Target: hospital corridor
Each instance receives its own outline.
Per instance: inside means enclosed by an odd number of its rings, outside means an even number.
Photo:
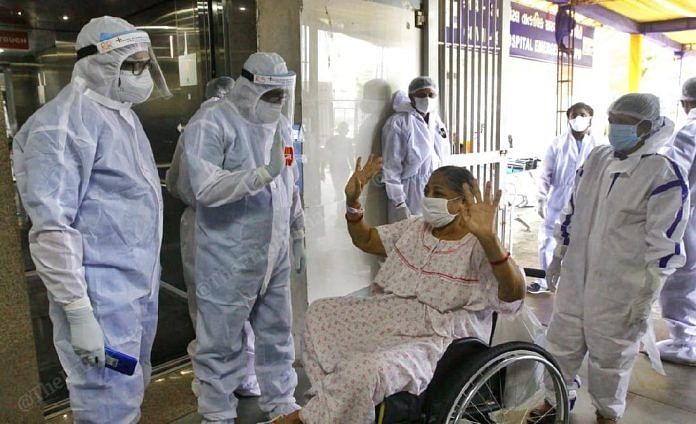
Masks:
[[[696,1],[681,0],[0,0],[0,314],[0,422],[63,424],[685,424],[696,423]]]

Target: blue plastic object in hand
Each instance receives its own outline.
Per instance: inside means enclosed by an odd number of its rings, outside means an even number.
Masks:
[[[138,360],[137,359],[125,354],[114,350],[108,347],[105,347],[105,366],[120,373],[130,376],[134,374]]]

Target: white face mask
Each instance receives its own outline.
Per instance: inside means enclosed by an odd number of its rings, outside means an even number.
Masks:
[[[449,201],[461,199],[458,197],[451,199],[424,197],[422,202],[423,216],[424,220],[434,228],[441,228],[451,223],[455,219],[456,215],[450,214],[448,208]]]
[[[145,70],[141,75],[137,76],[130,72],[121,72],[119,78],[119,85],[117,93],[118,100],[122,102],[129,102],[135,104],[141,103],[147,100],[150,96],[153,90],[154,84],[149,70]]]
[[[583,132],[587,130],[590,126],[591,121],[591,117],[577,116],[577,117],[569,121],[571,128],[576,132]]]
[[[428,97],[415,97],[415,109],[424,114],[430,113],[436,110],[437,106],[437,99]]]
[[[276,122],[279,120],[282,110],[282,103],[273,103],[267,102],[263,100],[259,100],[256,106],[256,116],[262,123],[267,124],[271,124]]]

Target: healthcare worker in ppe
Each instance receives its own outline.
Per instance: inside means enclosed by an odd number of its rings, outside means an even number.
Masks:
[[[195,197],[192,191],[186,168],[181,166],[181,157],[184,150],[183,136],[181,136],[174,153],[171,166],[166,175],[167,188],[171,195],[183,201],[187,206],[181,217],[180,224],[180,239],[183,274],[187,290],[189,314],[195,329],[197,312],[195,286]],[[257,381],[254,368],[254,337],[251,325],[247,321],[244,331],[244,342],[247,359],[247,375],[235,392],[238,396],[246,397],[251,396],[259,396],[260,392]],[[230,92],[234,85],[234,78],[224,76],[213,79],[206,84],[205,93],[206,100],[201,104],[201,110],[225,98]],[[190,357],[194,356],[197,344],[195,339],[189,343],[187,350]],[[192,388],[194,394],[199,395],[200,382],[194,377]],[[200,112],[191,119],[196,119]]]
[[[696,197],[696,78],[690,78],[684,84],[682,89],[681,104],[687,114],[687,120],[683,127],[677,132],[668,145],[665,154],[679,164],[689,182],[691,193],[690,197],[692,207],[689,212],[689,222],[684,237],[686,264],[667,279],[661,293],[660,300],[662,311],[662,315],[666,322],[670,333],[671,338],[657,343],[662,360],[696,366],[696,215],[693,211]]]
[[[107,17],[93,19],[81,29],[76,41],[77,59],[70,83],[53,99],[31,116],[14,139],[14,166],[21,198],[33,224],[29,234],[30,250],[39,275],[47,289],[56,351],[67,376],[71,407],[75,423],[133,423],[139,421],[141,401],[151,373],[150,354],[157,326],[157,306],[160,272],[159,254],[162,235],[162,201],[160,183],[150,144],[132,105],[152,98],[170,96],[147,35],[121,18]],[[128,376],[105,368],[105,346],[139,359],[135,374]]]
[[[545,270],[551,261],[556,244],[554,237],[554,226],[571,195],[577,169],[582,166],[586,158],[594,147],[601,144],[606,144],[604,137],[592,131],[592,120],[594,113],[593,108],[584,103],[576,103],[567,110],[568,128],[564,133],[554,139],[546,150],[538,180],[538,213],[544,221],[539,230],[539,256],[541,268]],[[527,292],[536,293],[548,292],[548,286],[545,279],[538,279],[527,287]]]
[[[293,395],[298,379],[292,365],[295,357],[291,327],[290,277],[291,265],[289,252],[292,248],[294,270],[301,272],[304,265],[304,220],[296,180],[297,166],[287,166],[284,150],[290,148],[295,73],[288,70],[283,59],[275,53],[253,53],[244,64],[241,76],[227,99],[202,110],[199,116],[188,124],[184,132],[184,165],[187,169],[196,201],[196,288],[198,312],[196,331],[198,346],[193,361],[194,371],[201,384],[198,410],[206,422],[233,423],[236,416],[237,401],[233,394],[244,378],[246,362],[242,344],[244,323],[249,319],[256,335],[256,370],[261,393],[259,404],[262,411],[273,417],[289,413],[299,408]]]
[[[443,165],[445,157],[449,155],[450,149],[447,131],[437,112],[438,107],[437,86],[430,77],[421,76],[412,80],[408,88],[408,94],[398,90],[393,96],[393,105],[394,113],[385,123],[382,130],[382,143],[383,165],[382,181],[385,185],[388,199],[388,222],[392,223],[408,218],[412,215],[421,215],[421,207],[425,186],[433,171]]]
[[[598,146],[590,154],[578,172],[572,197],[562,214],[556,233],[557,246],[547,272],[550,285],[560,279],[547,335],[547,350],[555,357],[571,390],[577,389],[573,381],[584,359],[588,355],[588,389],[597,412],[597,423],[617,422],[624,412],[631,371],[643,337],[656,369],[662,370],[649,319],[652,305],[668,275],[683,264],[685,260],[681,243],[688,217],[689,203],[687,183],[677,165],[657,152],[673,132],[673,124],[660,114],[659,100],[655,95],[634,93],[625,95],[613,102],[608,111],[610,146]],[[543,412],[552,406],[545,404],[538,412]]]

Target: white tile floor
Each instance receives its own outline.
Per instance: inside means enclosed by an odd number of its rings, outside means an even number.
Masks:
[[[641,354],[635,365],[630,386],[626,412],[621,422],[627,424],[696,424],[696,367],[691,367],[664,363],[667,376],[662,376],[653,371],[647,358]],[[571,424],[595,424],[594,411],[586,384],[580,389],[577,403],[571,418]],[[240,402],[238,424],[255,424],[264,418],[253,399],[245,399]],[[548,313],[552,300],[551,296],[531,296],[528,301],[543,322]],[[298,369],[300,380],[297,391],[298,400],[302,398],[301,394],[309,388],[309,384],[301,369]],[[176,424],[189,424],[200,423],[201,417],[197,414],[192,414],[174,422]],[[666,329],[663,322],[656,318],[656,331],[659,340],[666,337]],[[584,365],[580,373],[582,380],[587,382],[587,369]]]

